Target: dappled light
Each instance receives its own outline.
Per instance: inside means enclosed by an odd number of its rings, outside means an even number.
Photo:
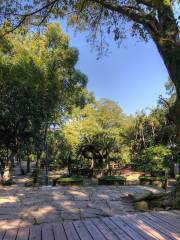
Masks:
[[[180,0],[65,0],[44,0],[40,1],[0,0],[0,7],[0,210],[0,240],[180,240],[180,91]],[[120,46],[124,40],[131,45],[131,36],[142,40],[140,48],[134,49],[138,45],[130,46],[129,50],[116,50],[114,45]],[[95,50],[96,55],[84,48],[83,40],[87,33],[86,41]],[[73,28],[76,34],[72,34],[68,27]],[[140,108],[128,110],[133,105]],[[103,56],[107,58],[98,63]],[[143,44],[151,39],[150,44]],[[112,49],[113,57],[109,58]],[[139,95],[143,97],[139,103]],[[119,84],[114,85],[117,79]]]

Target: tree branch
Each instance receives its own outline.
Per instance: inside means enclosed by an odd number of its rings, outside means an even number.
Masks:
[[[22,14],[14,13],[14,15],[15,15],[19,16],[18,15],[22,17],[18,23],[17,23],[15,27],[14,27],[8,31],[6,31],[6,33],[4,35],[8,34],[14,31],[22,25],[28,17],[35,15],[38,13],[42,12],[44,10],[49,8],[52,9],[55,4],[61,0],[54,0],[50,2],[38,9],[34,11],[28,13]]]
[[[157,34],[159,34],[159,24],[157,20],[152,15],[148,14],[141,14],[137,12],[140,9],[135,8],[132,6],[120,5],[116,5],[112,3],[104,1],[105,0],[92,0],[90,1],[95,2],[114,12],[116,12],[122,15],[127,17],[128,19],[140,24],[142,24],[148,32],[152,33],[153,32]]]
[[[142,4],[148,7],[153,7],[154,5],[153,6],[153,1],[151,0],[137,0],[135,1],[139,4]]]

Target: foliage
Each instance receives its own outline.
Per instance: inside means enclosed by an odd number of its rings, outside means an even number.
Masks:
[[[169,148],[165,146],[161,145],[157,146],[155,146],[147,148],[144,150],[141,156],[141,164],[140,168],[144,171],[146,172],[150,172],[152,176],[153,176],[160,173],[165,171],[165,170],[168,165],[170,159],[171,162],[171,152]]]
[[[74,109],[71,119],[66,123],[63,129],[64,135],[70,147],[72,155],[76,158],[94,160],[94,164],[96,165],[102,166],[107,163],[111,160],[120,161],[121,159],[120,155],[121,147],[120,145],[122,141],[121,131],[125,117],[122,112],[121,108],[115,103],[107,99],[103,99],[95,104],[89,104],[82,110],[78,109]]]
[[[2,31],[2,34],[9,33],[23,24],[27,24],[35,26],[39,26],[54,17],[63,17],[68,16],[68,24],[81,31],[89,32],[88,41],[96,47],[100,56],[107,52],[105,50],[107,45],[106,40],[106,34],[110,34],[116,42],[120,43],[130,33],[132,36],[139,37],[146,41],[151,37],[156,45],[169,74],[169,76],[174,84],[177,94],[173,104],[169,110],[169,118],[175,123],[176,129],[176,136],[180,144],[180,83],[180,56],[179,11],[179,0],[120,0],[116,1],[92,0],[87,1],[79,0],[72,0],[62,1],[58,0],[48,1],[18,1],[20,0],[11,1],[1,1],[1,12],[3,13],[0,17],[1,24],[4,24],[8,19],[12,25],[7,29]]]
[[[57,183],[61,185],[79,185],[83,184],[83,178],[78,176],[74,176],[70,177],[59,177],[61,178],[57,179]]]
[[[8,85],[1,83],[0,90],[3,96],[0,103],[2,107],[1,112],[0,133],[1,155],[5,156],[18,149],[37,149],[43,137],[47,132],[47,122],[57,120],[63,115],[64,126],[57,133],[52,131],[47,135],[50,147],[49,152],[51,161],[64,162],[71,158],[83,157],[87,159],[91,158],[97,162],[106,163],[111,159],[118,159],[127,162],[129,157],[133,163],[144,166],[153,173],[157,170],[161,171],[165,166],[164,162],[171,150],[173,162],[177,161],[179,154],[178,145],[180,141],[180,56],[179,19],[176,10],[179,6],[179,1],[161,0],[130,0],[106,1],[92,0],[88,1],[74,0],[61,1],[57,0],[51,1],[13,1],[1,1],[1,12],[0,21],[4,26],[1,30],[1,55],[0,59],[1,77]],[[47,28],[43,34],[33,33],[34,27],[28,34],[26,28],[21,29],[21,33],[11,34],[4,38],[4,34],[11,32],[22,24],[38,26],[47,21],[52,17],[63,17],[68,15],[68,23],[82,31],[87,30],[90,34],[87,40],[96,47],[101,56],[106,48],[105,37],[106,33],[112,35],[115,41],[119,43],[125,38],[127,32],[136,37],[139,36],[146,41],[151,36],[165,64],[176,91],[169,99],[161,99],[161,104],[147,114],[143,111],[131,117],[124,116],[121,109],[111,101],[103,100],[98,103],[93,102],[82,109],[73,107],[74,104],[82,105],[88,93],[82,89],[86,81],[85,76],[74,69],[79,55],[76,50],[69,48],[67,37],[60,33],[57,25]],[[72,111],[72,115],[64,116],[67,111]],[[40,29],[44,32],[44,26]],[[14,112],[15,107],[19,111]],[[158,161],[158,167],[155,166]]]
[[[116,184],[121,185],[125,185],[126,181],[126,178],[122,176],[105,176],[98,179],[99,184],[112,185]]]
[[[87,80],[86,76],[75,69],[75,65],[78,59],[78,53],[76,49],[70,48],[68,38],[62,32],[58,24],[49,24],[41,34],[37,33],[29,33],[26,29],[15,32],[1,39],[0,58],[0,113],[0,142],[1,160],[5,159],[3,163],[7,162],[9,159],[20,151],[36,152],[36,148],[40,152],[44,150],[44,145],[47,129],[51,124],[55,122],[66,113],[71,110],[72,106],[81,105],[85,104],[85,94],[84,90]]]

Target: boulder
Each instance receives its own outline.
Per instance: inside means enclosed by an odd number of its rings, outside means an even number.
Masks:
[[[144,201],[138,201],[140,202],[136,202],[135,205],[134,204],[136,210],[141,211],[148,211],[149,209],[149,207],[148,202]]]
[[[149,191],[146,191],[142,193],[135,193],[132,197],[135,202],[142,201],[150,198],[151,196],[152,194],[153,196],[153,193]]]
[[[173,203],[173,208],[175,209],[180,210],[180,198],[176,198]]]

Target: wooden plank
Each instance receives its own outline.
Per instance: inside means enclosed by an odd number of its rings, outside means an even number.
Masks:
[[[109,219],[111,218],[102,218],[102,220],[112,231],[118,238],[118,239],[123,240],[132,240],[132,238],[121,229],[115,224]]]
[[[111,217],[110,219],[120,228],[128,234],[132,239],[137,240],[144,240],[144,238],[137,232],[133,229],[125,222],[119,217]]]
[[[53,224],[52,225],[53,231],[55,240],[60,240],[58,239],[63,240],[67,240],[67,238],[62,224],[60,223],[55,223]]]
[[[15,240],[17,235],[18,229],[10,229],[8,230],[7,230],[3,239],[4,240]]]
[[[142,228],[146,233],[151,234],[154,236],[155,236],[156,240],[157,239],[163,240],[168,238],[163,236],[162,235],[162,234],[151,226],[150,226],[145,222],[142,220],[136,217],[138,216],[135,214],[133,216],[134,220],[131,221],[134,221],[136,223],[140,223],[140,224],[142,223],[143,224]]]
[[[54,240],[54,238],[52,226],[51,224],[43,224],[42,227],[42,240]]]
[[[178,210],[173,210],[170,212],[177,214],[179,217],[180,215],[180,211]]]
[[[66,236],[67,234],[67,239],[70,240],[79,240],[80,239],[74,227],[72,222],[64,222],[63,225],[65,230]]]
[[[103,235],[96,227],[90,220],[84,220],[83,222],[86,228],[89,232],[94,240],[105,240],[105,237]]]
[[[168,240],[173,239],[171,240],[177,239],[176,237],[172,236],[170,232],[163,227],[162,227],[155,223],[143,214],[137,214],[137,216],[136,214],[137,218],[143,220],[147,224],[157,230],[164,238]],[[179,238],[178,240],[180,240]]]
[[[18,232],[16,240],[28,240],[29,236],[29,228],[20,228]]]
[[[180,223],[180,214],[179,214],[174,211],[159,211],[161,212],[157,212],[160,213],[162,215],[167,216],[165,217],[170,217],[179,221],[177,222]]]
[[[145,214],[146,216],[158,224],[164,227],[175,234],[180,234],[180,228],[175,227],[173,224],[174,221],[172,219],[171,224],[169,223],[165,220],[162,219],[164,218],[158,217],[156,214],[155,216],[152,214]]]
[[[35,225],[37,226],[30,227],[30,229],[29,240],[41,240],[41,226],[39,225]]]
[[[93,240],[93,239],[90,234],[87,230],[84,225],[81,221],[74,221],[73,224],[81,240]]]
[[[168,214],[164,214],[160,212],[152,212],[152,215],[157,217],[163,220],[164,221],[165,221],[173,226],[177,227],[175,228],[180,228],[180,223],[178,219],[173,217],[173,216]]]
[[[106,238],[106,239],[111,240],[118,240],[119,238],[106,226],[107,225],[103,223],[101,219],[94,219],[96,220],[92,220],[92,222],[99,230]]]
[[[157,212],[157,213],[167,217],[170,217],[174,219],[174,218],[178,220],[180,223],[180,214],[176,213],[175,210],[173,211],[163,211]]]
[[[121,218],[124,221],[132,228],[137,232],[143,237],[145,238],[143,239],[150,240],[158,239],[160,240],[164,240],[164,238],[158,233],[153,229],[145,224],[142,220],[137,219],[134,214],[132,215],[123,217],[122,215]]]
[[[5,230],[1,230],[0,233],[0,240],[3,240],[3,238],[5,234],[6,231]]]

